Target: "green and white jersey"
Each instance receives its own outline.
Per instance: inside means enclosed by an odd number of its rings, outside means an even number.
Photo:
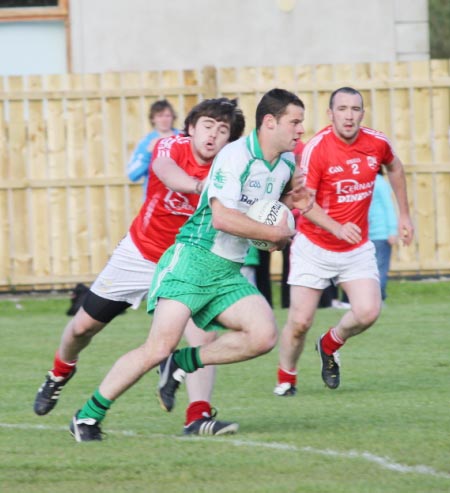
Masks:
[[[292,176],[295,168],[293,153],[283,153],[273,166],[264,160],[255,129],[251,134],[225,146],[218,154],[214,160],[196,210],[182,228],[176,238],[177,242],[192,244],[206,249],[219,256],[242,264],[249,248],[249,240],[213,229],[212,224],[212,212],[210,205],[212,199],[217,198],[226,207],[246,213],[252,204],[263,198],[278,200]]]

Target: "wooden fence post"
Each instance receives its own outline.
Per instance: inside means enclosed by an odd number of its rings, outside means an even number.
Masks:
[[[204,92],[204,98],[209,99],[218,97],[218,88],[217,73],[217,69],[213,66],[206,66],[202,69]]]

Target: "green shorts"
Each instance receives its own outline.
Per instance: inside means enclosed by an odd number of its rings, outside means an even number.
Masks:
[[[262,295],[255,286],[251,285],[248,281],[240,272],[241,264],[220,257],[200,247],[187,244],[176,243],[167,250],[158,262],[148,297],[147,312],[152,313],[155,309],[158,299],[163,298],[179,301],[190,309],[195,324],[205,330],[213,330],[223,328],[215,319],[222,312],[240,299],[250,295]]]

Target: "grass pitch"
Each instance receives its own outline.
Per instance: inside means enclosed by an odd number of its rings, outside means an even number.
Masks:
[[[240,422],[240,432],[235,436],[199,438],[181,436],[187,397],[184,389],[179,390],[177,406],[171,414],[161,412],[155,397],[157,373],[147,375],[114,404],[103,426],[108,437],[101,443],[76,443],[67,431],[71,417],[96,388],[115,360],[126,351],[142,343],[151,321],[143,308],[119,317],[99,335],[82,355],[77,375],[64,390],[58,406],[48,416],[38,417],[32,411],[34,396],[49,367],[63,327],[68,319],[64,313],[70,304],[67,298],[18,297],[0,299],[1,355],[0,444],[0,492],[5,493],[82,493],[94,490],[99,493],[138,492],[218,492],[235,493],[244,492],[423,493],[450,492],[450,282],[422,283],[390,281],[388,304],[376,325],[358,337],[351,339],[341,352],[341,388],[332,391],[324,387],[320,377],[320,363],[314,348],[315,339],[344,313],[334,309],[319,309],[302,358],[297,396],[289,398],[275,397],[272,393],[276,377],[277,351],[251,361],[219,368],[213,404],[219,411],[219,418]],[[277,319],[281,328],[288,311],[276,308]]]

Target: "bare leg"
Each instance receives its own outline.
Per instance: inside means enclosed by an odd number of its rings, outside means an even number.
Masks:
[[[149,335],[145,343],[140,347],[129,352],[118,359],[104,379],[99,388],[100,393],[109,400],[115,400],[145,374],[169,356],[179,343],[190,316],[190,309],[176,300],[160,299],[155,311]]]
[[[69,362],[77,359],[81,351],[88,346],[94,336],[104,328],[107,325],[94,319],[86,313],[84,309],[80,308],[74,317],[69,322],[66,326],[62,335],[58,352],[59,352],[59,357],[64,361]]]
[[[225,310],[218,318],[219,322],[231,330],[220,336],[214,341],[201,347],[200,352],[200,357],[203,365],[224,364],[248,360],[270,351],[275,346],[277,338],[277,328],[273,313],[267,301],[261,295],[252,295],[241,299]]]
[[[36,395],[34,405],[34,410],[37,415],[44,415],[49,413],[57,404],[61,390],[74,375],[76,370],[76,363],[80,352],[89,344],[92,339],[106,324],[96,321],[85,312],[81,307],[76,314],[69,322],[65,328],[62,335],[58,351],[54,358],[53,367],[48,373],[45,381],[39,389]]]
[[[338,334],[344,341],[362,332],[375,323],[381,311],[381,297],[379,283],[373,279],[361,279],[346,282],[341,284],[349,299],[351,310],[347,311],[335,327]]]
[[[321,290],[314,289],[300,286],[291,286],[290,299],[290,305],[287,322],[281,334],[279,352],[279,366],[286,371],[290,371],[297,367],[297,364],[303,350],[307,333],[313,323],[315,312],[317,308],[321,294]]]

